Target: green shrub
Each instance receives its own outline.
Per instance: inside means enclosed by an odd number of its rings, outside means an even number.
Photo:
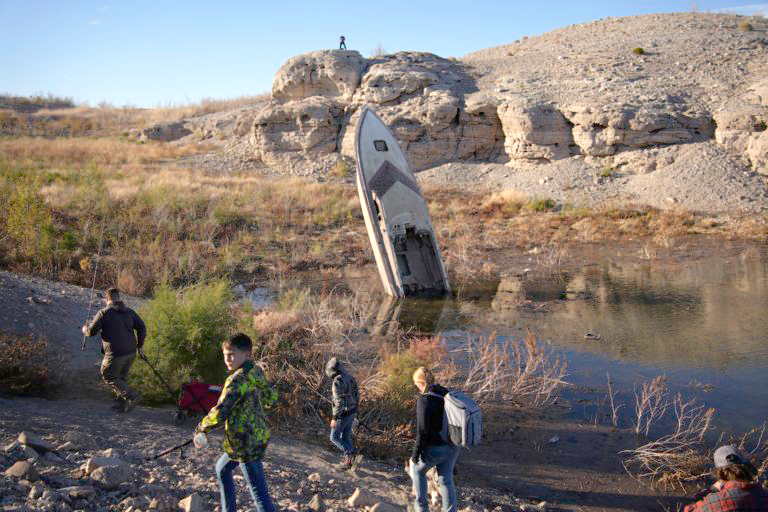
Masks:
[[[636,55],[643,55],[645,52],[643,48],[641,47],[635,47],[637,48],[633,48],[632,53]]]
[[[16,242],[19,253],[26,257],[35,259],[38,264],[46,259],[51,252],[53,235],[53,225],[51,216],[40,192],[42,185],[42,180],[40,176],[31,176],[25,175],[17,178],[10,184],[3,209],[5,214],[5,230],[12,239]]]
[[[167,283],[162,283],[155,288],[153,298],[140,309],[139,313],[147,325],[147,337],[144,347],[145,355],[176,393],[182,384],[195,377],[212,384],[223,383],[225,372],[220,345],[232,332],[235,325],[231,307],[234,299],[231,282],[224,280],[215,280],[178,290],[171,289]],[[138,361],[132,368],[130,380],[149,402],[166,402],[170,400],[168,392],[146,364]]]
[[[556,204],[554,200],[550,198],[533,198],[526,203],[526,208],[530,210],[539,212],[551,210],[555,208]]]
[[[602,169],[600,173],[600,176],[604,178],[609,178],[613,176],[613,168],[607,165],[602,168]]]
[[[415,370],[419,367],[424,366],[433,370],[437,366],[444,355],[444,350],[438,338],[417,338],[412,340],[409,349],[394,353],[384,354],[379,370],[383,376],[382,387],[382,398],[392,403],[405,405],[410,403],[417,393],[417,389],[413,383],[412,377]]]

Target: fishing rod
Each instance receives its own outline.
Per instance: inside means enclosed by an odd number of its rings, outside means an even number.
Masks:
[[[102,221],[102,227],[100,236],[99,243],[94,270],[90,295],[88,311],[86,321],[86,325],[90,319],[90,314],[93,303],[93,298],[98,270],[99,263],[100,259],[100,255],[102,250],[104,229],[103,220]],[[81,346],[81,351],[85,351],[85,348],[88,335],[83,331],[83,338]]]

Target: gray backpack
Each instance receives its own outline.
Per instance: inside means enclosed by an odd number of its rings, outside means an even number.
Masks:
[[[440,435],[443,440],[457,446],[468,448],[479,444],[482,436],[482,414],[478,404],[466,394],[460,391],[450,391],[443,397],[431,392],[427,394],[443,399],[444,405],[443,424]]]

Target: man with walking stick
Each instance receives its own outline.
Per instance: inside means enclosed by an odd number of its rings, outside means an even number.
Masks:
[[[119,289],[111,288],[106,291],[105,297],[106,307],[99,311],[93,319],[81,327],[84,336],[93,336],[101,331],[103,359],[101,365],[101,373],[103,381],[110,386],[118,401],[112,408],[119,412],[129,412],[139,400],[140,395],[127,384],[126,380],[132,363],[138,350],[140,356],[144,358],[142,349],[146,335],[146,326],[140,317],[120,300]]]

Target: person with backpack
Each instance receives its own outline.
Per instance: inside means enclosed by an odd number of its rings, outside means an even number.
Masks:
[[[444,398],[450,392],[446,388],[434,382],[434,377],[431,371],[424,367],[420,367],[413,373],[413,381],[420,393],[416,403],[416,425],[415,440],[411,455],[411,475],[415,497],[414,512],[428,512],[427,471],[432,467],[436,467],[438,475],[438,487],[442,502],[442,512],[456,512],[458,508],[456,490],[453,478],[454,468],[460,453],[460,446],[452,443],[446,434],[448,425],[444,426],[445,414]]]
[[[338,467],[342,469],[349,469],[355,462],[355,451],[351,435],[352,427],[356,416],[359,397],[357,384],[353,376],[346,371],[341,363],[336,357],[332,357],[327,363],[325,369],[326,374],[332,381],[332,419],[330,423],[330,441],[342,451],[342,457]]]
[[[106,307],[100,310],[91,321],[82,326],[81,330],[85,336],[93,336],[100,332],[102,340],[101,350],[104,355],[100,370],[103,381],[112,389],[117,401],[112,409],[120,412],[128,412],[133,408],[140,398],[139,394],[127,384],[128,374],[137,352],[143,357],[142,349],[147,332],[146,327],[139,315],[121,301],[118,288],[109,288],[105,294]]]
[[[247,335],[239,333],[221,343],[225,365],[230,374],[226,380],[217,403],[199,423],[195,430],[194,443],[198,449],[208,446],[207,432],[224,425],[223,453],[216,463],[215,468],[220,490],[222,512],[236,512],[236,489],[232,472],[239,465],[258,512],[276,512],[269,494],[262,463],[271,435],[265,412],[277,399],[277,392],[272,388],[260,369],[252,361],[252,341]]]

